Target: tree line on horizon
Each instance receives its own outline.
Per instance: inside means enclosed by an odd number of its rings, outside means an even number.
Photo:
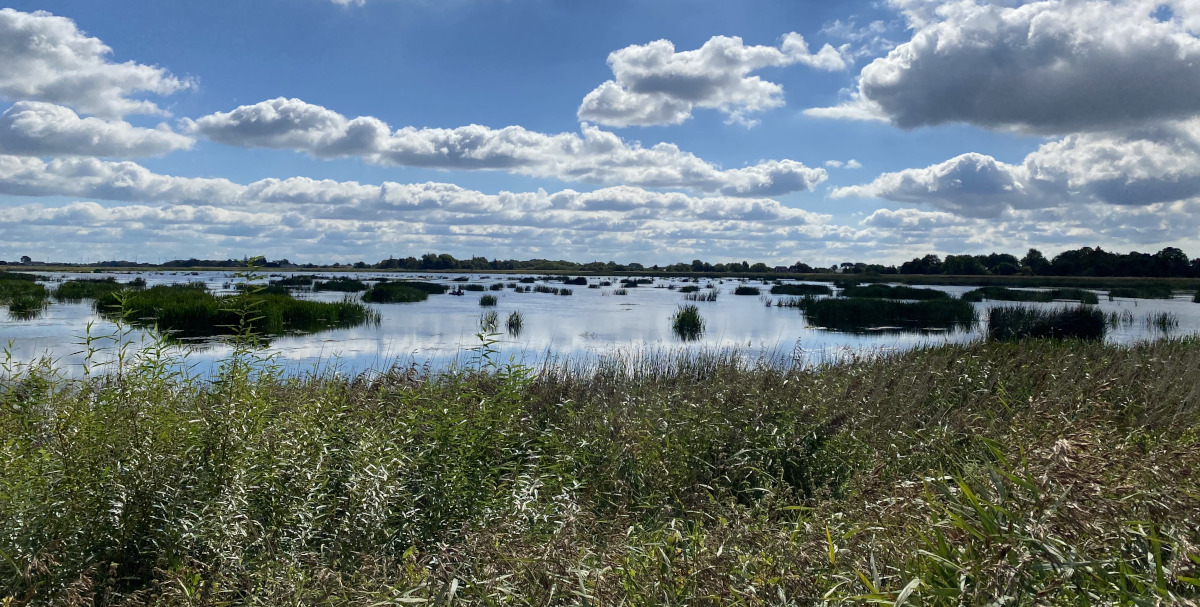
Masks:
[[[764,263],[735,262],[711,263],[696,259],[689,263],[647,266],[640,263],[618,264],[612,261],[581,263],[562,260],[533,259],[529,260],[500,260],[477,256],[459,260],[450,254],[427,253],[419,257],[393,257],[371,264],[361,261],[350,264],[295,264],[285,258],[261,262],[263,268],[286,269],[344,268],[413,271],[562,271],[587,273],[640,272],[690,273],[791,273],[812,274],[825,273],[935,275],[1014,275],[1037,276],[1158,277],[1200,278],[1200,258],[1191,259],[1179,248],[1167,247],[1156,253],[1113,253],[1097,247],[1081,247],[1049,258],[1033,247],[1021,258],[1005,253],[993,253],[986,255],[927,255],[896,265],[846,262],[827,267],[798,262],[789,266],[769,266]],[[246,266],[250,258],[217,260],[192,258],[173,260],[158,264],[117,260],[85,264],[35,262],[25,255],[18,264],[0,261],[0,265],[47,265],[103,267],[154,267],[177,268],[222,267],[237,268]]]

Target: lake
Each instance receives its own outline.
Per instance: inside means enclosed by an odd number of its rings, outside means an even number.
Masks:
[[[368,304],[380,313],[380,323],[304,335],[275,337],[261,354],[273,356],[288,374],[332,367],[348,373],[384,369],[392,365],[426,365],[433,370],[471,363],[480,344],[480,316],[495,309],[500,320],[493,359],[538,365],[549,360],[584,361],[611,354],[634,356],[666,352],[737,349],[751,355],[816,363],[932,344],[978,340],[985,330],[986,308],[1017,303],[987,301],[974,304],[981,320],[974,328],[945,331],[874,331],[850,333],[811,327],[798,309],[764,305],[780,297],[767,295],[772,283],[735,279],[699,279],[699,283],[661,277],[617,296],[619,277],[588,277],[589,283],[612,282],[613,286],[590,288],[541,277],[533,284],[572,289],[572,296],[512,290],[469,292],[464,296],[432,295],[427,301],[407,304]],[[92,302],[60,303],[53,303],[35,320],[18,320],[0,313],[0,345],[8,344],[9,361],[23,363],[49,357],[68,374],[81,374],[85,335],[112,335],[117,326],[94,311]],[[1097,290],[1102,312],[1131,312],[1134,321],[1109,330],[1106,341],[1123,344],[1162,337],[1165,332],[1144,322],[1151,314],[1170,313],[1180,324],[1165,334],[1182,335],[1200,331],[1200,304],[1181,294],[1170,300],[1107,298],[1107,291]],[[203,281],[216,292],[228,292],[236,281],[232,272],[146,272],[142,273],[44,273],[51,283],[73,279],[115,277],[124,283],[140,275],[150,285]],[[669,318],[685,300],[677,287],[699,285],[703,293],[709,284],[721,292],[716,302],[696,302],[707,328],[699,340],[684,342],[673,333]],[[450,285],[516,283],[523,275],[453,275],[386,273],[324,273],[320,276],[350,276],[364,280],[383,277],[393,280],[411,278]],[[229,344],[211,341],[187,345],[187,364],[203,376],[233,352]],[[516,337],[504,334],[505,317],[516,310],[524,317],[523,330]],[[332,292],[297,292],[296,297],[339,302],[345,294]],[[765,296],[734,296],[736,285],[760,286]],[[499,297],[496,308],[481,308],[478,299],[487,293]],[[932,286],[955,296],[973,289],[969,286]],[[130,335],[136,346],[146,334],[134,329]],[[1031,307],[1057,307],[1064,303],[1022,303]],[[271,273],[274,279],[293,274]]]

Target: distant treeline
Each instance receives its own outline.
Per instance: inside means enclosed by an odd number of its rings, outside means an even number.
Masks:
[[[535,259],[527,260],[500,260],[477,256],[469,259],[458,259],[449,254],[428,253],[418,257],[390,258],[371,264],[361,261],[350,264],[296,264],[284,259],[259,262],[260,267],[286,269],[340,268],[421,271],[502,271],[603,273],[626,272],[705,273],[824,273],[938,275],[990,275],[1200,278],[1200,258],[1190,259],[1180,248],[1168,247],[1154,254],[1135,252],[1124,254],[1105,251],[1100,248],[1084,247],[1061,253],[1049,259],[1037,249],[1031,249],[1021,258],[1005,253],[993,253],[986,255],[949,255],[944,258],[931,254],[905,262],[898,266],[847,262],[828,267],[814,266],[801,262],[786,266],[770,266],[761,262],[710,263],[698,259],[691,262],[648,266],[638,263],[618,264],[612,261],[583,263],[560,260]],[[120,261],[106,261],[89,264],[46,263],[36,262],[31,264],[61,266],[84,265],[91,267],[235,268],[246,267],[248,259],[205,260],[192,258],[155,264]],[[29,257],[24,257],[21,265],[30,265]]]

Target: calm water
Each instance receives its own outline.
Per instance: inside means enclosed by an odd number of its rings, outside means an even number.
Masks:
[[[479,342],[480,315],[490,309],[499,312],[501,333],[506,315],[519,310],[524,317],[524,328],[518,337],[498,336],[499,357],[534,365],[550,358],[579,360],[606,354],[650,352],[685,348],[689,350],[735,348],[754,354],[818,362],[856,354],[910,348],[923,344],[967,341],[980,338],[983,327],[947,332],[883,332],[851,334],[810,327],[798,309],[765,306],[762,297],[732,295],[740,280],[701,280],[700,287],[712,283],[722,292],[716,302],[695,302],[708,325],[701,340],[685,343],[671,332],[670,316],[684,300],[682,294],[665,286],[691,284],[679,280],[655,279],[655,284],[629,288],[626,296],[613,295],[620,279],[591,277],[590,283],[611,280],[615,286],[597,289],[568,285],[573,296],[489,290],[500,299],[496,308],[479,307],[480,292],[468,292],[465,296],[435,295],[424,302],[409,304],[370,304],[382,315],[380,325],[328,331],[311,335],[274,338],[266,351],[291,372],[299,373],[333,365],[347,372],[386,368],[392,364],[428,364],[434,368],[469,363]],[[75,375],[84,359],[82,343],[89,327],[93,336],[110,335],[117,327],[94,312],[90,301],[76,304],[54,303],[37,319],[22,322],[0,313],[0,345],[7,343],[12,359],[21,363],[47,357]],[[1108,299],[1105,292],[1098,291],[1103,312],[1131,310],[1134,324],[1110,330],[1106,340],[1123,344],[1160,337],[1163,332],[1144,323],[1150,314],[1169,312],[1179,318],[1179,327],[1171,332],[1172,336],[1200,332],[1200,305],[1181,295],[1171,300]],[[224,291],[233,280],[231,272],[141,273],[150,285],[204,280],[213,291]],[[227,344],[210,343],[188,348],[187,362],[197,373],[206,374],[232,351]],[[516,282],[520,276],[470,275],[470,282],[485,285]],[[440,276],[385,274],[391,278],[418,278],[453,285],[465,284]],[[298,297],[337,302],[342,293],[299,293]],[[53,282],[75,278],[101,278],[106,274],[47,274]],[[964,287],[931,287],[957,295],[972,289]],[[989,306],[1012,304],[984,302],[975,305],[983,319]],[[124,283],[137,275],[111,274]],[[767,294],[771,285],[749,280]],[[536,284],[564,287],[559,281],[540,281]],[[1061,304],[1024,303],[1029,306],[1056,306]],[[143,333],[135,330],[131,336],[136,343]],[[352,274],[363,280],[376,275]]]

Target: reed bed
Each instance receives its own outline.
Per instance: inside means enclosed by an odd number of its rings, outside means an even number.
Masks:
[[[374,303],[412,303],[424,301],[431,295],[427,290],[420,288],[420,283],[396,282],[377,283],[366,291],[362,297],[363,301]]]
[[[964,294],[961,298],[967,301],[977,302],[985,300],[1033,302],[1052,302],[1058,300],[1074,300],[1086,304],[1095,304],[1100,303],[1098,297],[1094,292],[1083,289],[1073,288],[1061,288],[1042,291],[1030,291],[1010,289],[1002,287],[988,286],[972,290]]]
[[[968,327],[978,321],[973,305],[958,299],[936,299],[916,301],[903,301],[891,299],[853,298],[818,298],[806,297],[799,300],[798,305],[810,324],[825,328],[854,332],[884,328],[919,329],[928,328],[952,329]]]
[[[368,290],[368,285],[362,281],[353,278],[345,277],[336,277],[329,280],[317,281],[312,285],[312,290],[317,291],[352,292],[362,292]]]
[[[248,330],[264,336],[310,333],[336,328],[351,327],[378,321],[378,315],[362,304],[354,301],[322,302],[295,299],[287,295],[248,292],[230,296],[216,296],[201,286],[187,284],[154,287],[126,294],[120,304],[97,301],[95,305],[97,311],[109,317],[122,319],[136,326],[155,328],[175,338],[204,338],[237,334]]]
[[[499,323],[499,315],[494,309],[481,314],[479,318],[479,325],[481,332],[490,334],[497,331]]]
[[[948,293],[935,289],[917,288],[904,285],[895,286],[882,284],[861,285],[847,286],[843,288],[840,294],[845,297],[864,298],[878,298],[904,300],[938,300],[951,298]]]
[[[30,320],[37,317],[48,304],[49,293],[43,285],[35,281],[36,277],[32,275],[13,272],[0,273],[0,304],[8,308],[9,316],[17,320]]]
[[[809,296],[832,295],[833,292],[829,285],[805,284],[776,284],[771,288],[770,293],[774,295]]]
[[[1179,328],[1180,320],[1178,315],[1172,312],[1168,312],[1164,311],[1150,314],[1145,318],[1145,327],[1152,329],[1156,329],[1162,332],[1169,332]]]
[[[1056,309],[1037,309],[1020,306],[1008,306],[991,308],[988,313],[988,337],[997,340],[1015,340],[1029,338],[1075,339],[1098,340],[1103,338],[1109,325],[1105,314],[1091,306],[1080,305],[1076,306],[1063,306]]]
[[[1173,339],[1127,347],[1080,341],[979,342],[868,356],[834,365],[776,364],[730,351],[606,359],[527,370],[483,358],[481,367],[432,376],[413,366],[356,376],[333,373],[286,377],[265,364],[232,364],[212,383],[165,372],[151,360],[134,360],[119,373],[68,381],[50,367],[4,368],[0,394],[0,534],[0,601],[8,605],[244,605],[528,604],[532,605],[1191,604],[1200,599],[1196,541],[1200,529],[1200,449],[1194,448],[1200,412],[1200,341]]]
[[[1111,288],[1108,294],[1110,300],[1117,297],[1143,299],[1170,299],[1174,297],[1174,291],[1170,286],[1162,285],[1140,285],[1142,286]]]
[[[310,287],[314,286],[315,278],[311,275],[295,275],[271,280],[269,284],[290,287],[295,287],[299,288]]]
[[[56,300],[68,302],[80,302],[87,299],[111,301],[114,293],[127,289],[136,290],[145,287],[145,281],[139,278],[140,282],[120,283],[112,277],[101,279],[79,279],[66,281],[58,285],[54,290],[53,295]]]
[[[699,339],[705,331],[706,322],[701,315],[697,306],[693,304],[679,305],[671,317],[672,332],[683,341],[694,341]]]
[[[716,289],[712,289],[701,292],[692,292],[684,294],[683,298],[685,301],[706,302],[713,302],[717,301],[721,290]]]
[[[518,337],[524,328],[524,317],[520,311],[512,311],[506,318],[505,324],[507,334],[512,337]]]
[[[741,296],[756,296],[760,295],[761,291],[758,287],[754,287],[745,285],[740,285],[735,288],[733,294]]]

